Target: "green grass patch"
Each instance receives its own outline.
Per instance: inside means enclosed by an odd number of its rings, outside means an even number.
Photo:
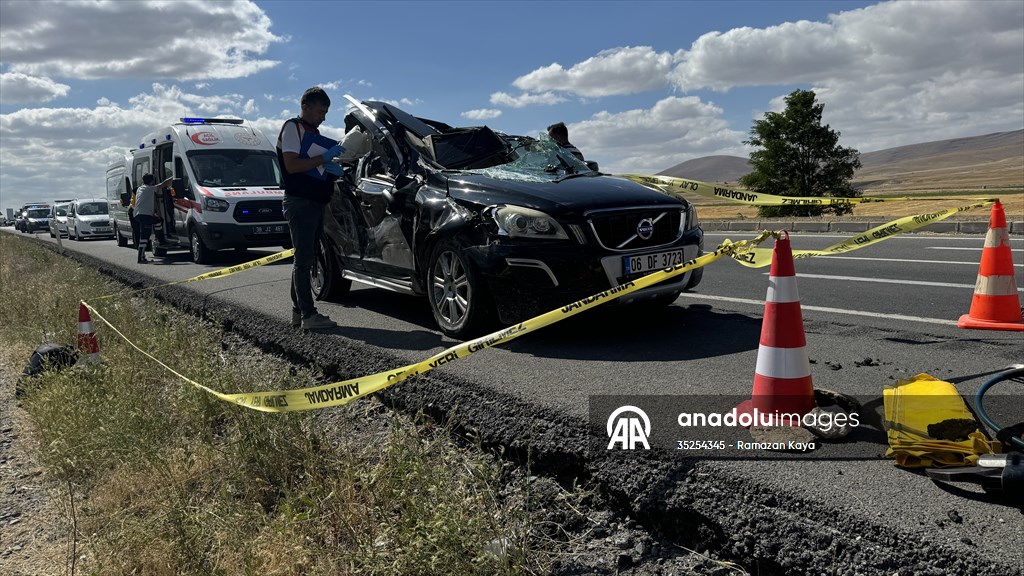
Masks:
[[[46,474],[62,484],[70,483],[76,495],[78,549],[86,551],[80,574],[212,575],[335,574],[522,574],[547,572],[557,552],[554,542],[537,538],[534,528],[541,515],[524,470],[511,474],[485,452],[453,443],[450,431],[424,419],[400,416],[370,398],[322,413],[265,414],[227,404],[185,383],[130,347],[94,317],[104,363],[48,372],[28,382],[22,405],[30,417]],[[321,375],[256,351],[230,333],[177,312],[150,297],[132,295],[85,267],[29,240],[0,233],[0,350],[9,364],[22,365],[35,347],[44,342],[75,344],[79,300],[84,298],[137,345],[195,381],[224,392],[294,388],[318,384]],[[115,292],[117,298],[97,301],[96,296]]]

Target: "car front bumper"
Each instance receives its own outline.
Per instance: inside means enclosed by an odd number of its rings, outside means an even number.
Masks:
[[[482,274],[496,305],[500,321],[509,324],[518,322],[588,297],[641,276],[623,276],[623,258],[630,255],[657,253],[675,250],[683,250],[683,261],[691,260],[703,254],[703,232],[696,227],[670,245],[635,253],[612,252],[593,246],[583,246],[568,242],[547,242],[503,241],[467,248],[466,253]],[[686,289],[700,281],[702,271],[698,268],[613,300],[620,305]]]
[[[290,242],[290,236],[287,223],[272,222],[253,224],[216,223],[195,223],[195,228],[208,248],[215,250],[230,248],[250,248],[274,246],[281,246]]]

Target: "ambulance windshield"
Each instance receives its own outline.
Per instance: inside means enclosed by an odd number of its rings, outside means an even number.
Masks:
[[[276,153],[265,151],[226,149],[215,150],[193,151],[186,153],[199,185],[210,187],[280,187],[282,179]]]

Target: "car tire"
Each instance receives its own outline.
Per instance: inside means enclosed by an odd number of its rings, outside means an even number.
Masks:
[[[129,243],[128,238],[122,235],[116,223],[114,223],[114,230],[115,238],[118,247],[127,247]]]
[[[192,261],[197,264],[206,264],[210,262],[210,251],[203,241],[198,231],[193,227],[190,232],[190,244],[189,242],[191,257]]]
[[[310,271],[312,294],[317,301],[337,301],[347,295],[351,287],[351,280],[343,278],[340,263],[333,249],[321,239],[317,244],[317,256]]]
[[[68,230],[68,236],[69,240],[77,240],[77,236],[72,233],[76,231],[77,227],[77,226],[73,227],[69,227]]]
[[[435,246],[430,259],[427,280],[427,295],[436,322],[443,333],[453,338],[465,339],[476,335],[491,324],[494,313],[494,308],[482,278],[470,261],[464,255],[460,246],[453,239],[444,239]]]

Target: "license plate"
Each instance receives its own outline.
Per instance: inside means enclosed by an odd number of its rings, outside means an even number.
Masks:
[[[629,256],[623,257],[623,275],[641,274],[664,269],[684,262],[683,250],[678,250]]]
[[[270,225],[268,226],[252,226],[252,234],[282,234],[286,231],[284,225]]]
[[[93,232],[98,233],[106,233],[111,232],[112,229],[108,227],[101,227],[99,228],[95,228],[94,227]]]

